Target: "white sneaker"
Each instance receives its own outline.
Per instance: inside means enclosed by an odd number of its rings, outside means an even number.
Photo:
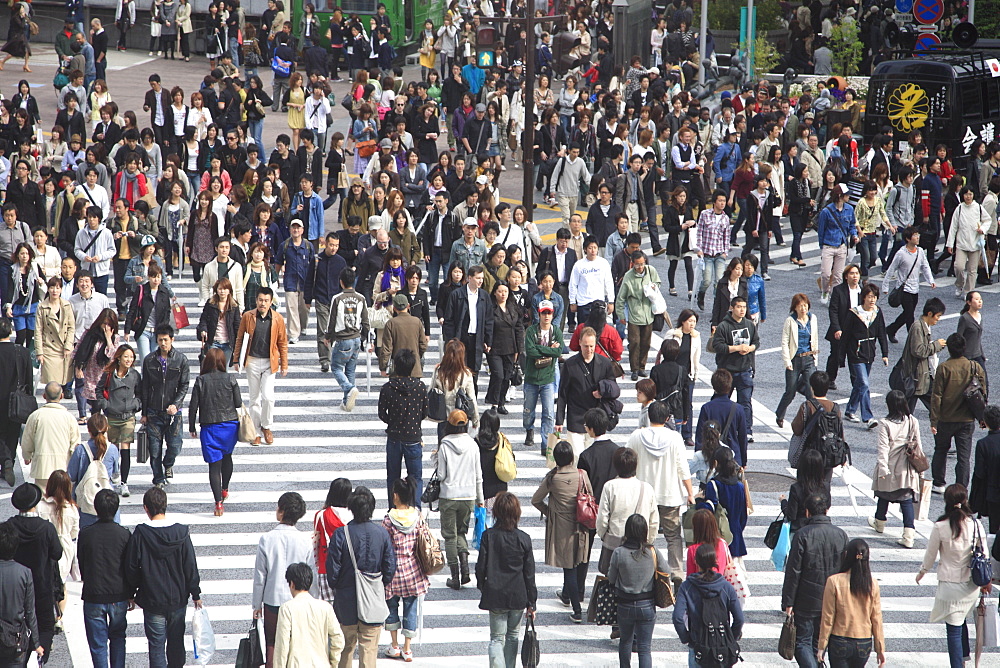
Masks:
[[[770,281],[771,279],[771,278],[768,273],[764,273],[762,276],[765,281]]]
[[[943,494],[947,486],[943,485],[935,485],[933,486],[932,487],[932,493],[939,494]]]
[[[821,302],[824,306],[829,304],[829,294],[825,292],[821,294]]]
[[[121,483],[119,486],[119,492],[120,496],[125,497],[130,497],[130,491],[127,483]]]
[[[359,392],[359,390],[355,387],[349,391],[344,406],[344,411],[350,412],[354,410]]]

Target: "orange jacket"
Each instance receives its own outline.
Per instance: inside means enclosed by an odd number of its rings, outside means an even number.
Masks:
[[[270,365],[272,373],[276,373],[279,369],[284,372],[288,370],[288,339],[284,321],[282,317],[276,310],[271,310],[272,323],[270,333]],[[233,357],[233,364],[241,364],[246,365],[250,347],[256,324],[257,310],[255,309],[243,314],[239,326]],[[243,343],[245,335],[247,339],[246,352],[243,351]]]

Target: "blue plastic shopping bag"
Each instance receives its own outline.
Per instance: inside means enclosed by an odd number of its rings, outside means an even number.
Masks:
[[[480,540],[487,527],[487,512],[485,507],[476,505],[474,512],[475,523],[473,541],[473,548],[477,550],[480,548]]]
[[[774,566],[777,571],[783,571],[790,548],[790,522],[784,522],[776,545],[772,552],[771,559]]]

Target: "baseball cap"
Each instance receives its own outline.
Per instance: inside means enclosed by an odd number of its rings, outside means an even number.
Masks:
[[[146,234],[142,236],[140,240],[140,246],[143,247],[153,246],[156,244],[156,240],[154,236]]]
[[[452,411],[448,416],[448,423],[453,426],[463,426],[468,424],[468,416],[464,411],[456,409]]]
[[[290,227],[293,226],[297,225],[301,227],[304,227],[303,223],[300,219],[296,218],[297,219],[292,219],[290,222]]]
[[[476,219],[476,218],[471,217],[467,217],[463,222],[463,226],[471,226],[478,227],[478,223]]]
[[[485,175],[479,175],[476,179],[476,183],[479,184],[484,184],[482,185],[488,184],[489,180],[487,176]]]
[[[811,112],[806,112],[804,115],[804,119],[815,119],[815,115],[814,113],[810,111]]]
[[[539,305],[538,310],[539,313],[545,312],[554,313],[554,306],[551,300],[542,300]]]
[[[397,293],[393,298],[393,306],[396,310],[400,311],[404,310],[409,307],[409,300],[405,295]]]
[[[392,140],[388,138],[385,138],[380,141],[379,147],[385,149],[392,149]]]
[[[475,108],[475,112],[480,113],[485,113],[486,111],[486,105],[482,103],[478,103]]]

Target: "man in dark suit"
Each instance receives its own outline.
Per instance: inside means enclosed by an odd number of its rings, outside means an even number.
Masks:
[[[440,284],[439,272],[445,273],[445,282],[449,279],[447,262],[453,242],[462,236],[461,224],[450,210],[450,195],[446,189],[436,193],[433,199],[433,208],[426,213],[419,225],[421,232],[421,242],[428,271],[427,280],[430,287],[430,298],[433,303],[437,302]]]
[[[19,390],[32,397],[34,384],[30,359],[27,349],[23,346],[14,344],[11,340],[12,324],[9,319],[3,317],[0,321],[0,441],[2,445],[0,456],[2,463],[2,477],[9,486],[13,487],[15,483],[13,466],[21,428],[21,423],[9,419],[8,414],[9,398],[12,393]]]
[[[151,114],[151,124],[157,144],[165,150],[169,147],[169,139],[173,133],[173,126],[170,95],[162,86],[159,74],[153,72],[148,79],[150,88],[145,95],[143,109]]]
[[[837,390],[835,381],[840,367],[843,366],[846,353],[842,341],[842,333],[847,324],[850,310],[860,304],[860,271],[857,265],[850,264],[845,267],[843,274],[843,282],[839,284],[831,291],[829,307],[829,319],[830,323],[825,337],[830,343],[831,348],[826,365],[826,372],[830,380],[829,390]]]
[[[584,415],[592,408],[602,408],[604,402],[614,403],[617,409],[622,406],[618,400],[620,390],[615,379],[611,360],[605,356],[596,354],[597,344],[596,332],[588,327],[583,330],[579,338],[580,352],[566,361],[561,374],[558,394],[555,433],[562,432],[564,423],[568,431],[565,438],[573,444],[575,454],[583,452],[587,434]]]
[[[564,311],[563,317],[564,321],[567,314],[569,302],[568,284],[574,264],[577,260],[576,253],[569,245],[571,234],[569,228],[561,227],[556,234],[556,244],[542,250],[536,269],[536,279],[540,281],[542,276],[546,272],[552,273],[556,280],[555,291],[563,298],[564,304],[568,306]],[[575,325],[575,312],[569,312],[568,316],[571,330]],[[565,322],[556,323],[561,331]]]
[[[448,312],[451,316],[445,320],[443,330],[444,340],[459,339],[466,347],[466,364],[473,373],[475,390],[478,396],[478,378],[484,353],[489,351],[493,340],[493,303],[486,291],[481,289],[484,276],[484,268],[477,265],[469,268],[467,285],[452,292],[449,298]]]
[[[637,461],[634,451],[620,447],[610,439],[605,437],[608,425],[607,413],[601,408],[587,410],[584,416],[584,424],[589,438],[594,440],[578,457],[578,467],[588,473],[595,499],[599,504],[605,483],[619,476],[626,477],[634,474]],[[577,570],[577,587],[581,600],[583,600],[589,564],[589,557],[597,530],[588,530],[588,544],[587,559]],[[606,559],[609,565],[611,549],[609,547]],[[601,566],[605,566],[604,561],[605,557],[602,552]],[[617,450],[622,450],[616,458]]]

